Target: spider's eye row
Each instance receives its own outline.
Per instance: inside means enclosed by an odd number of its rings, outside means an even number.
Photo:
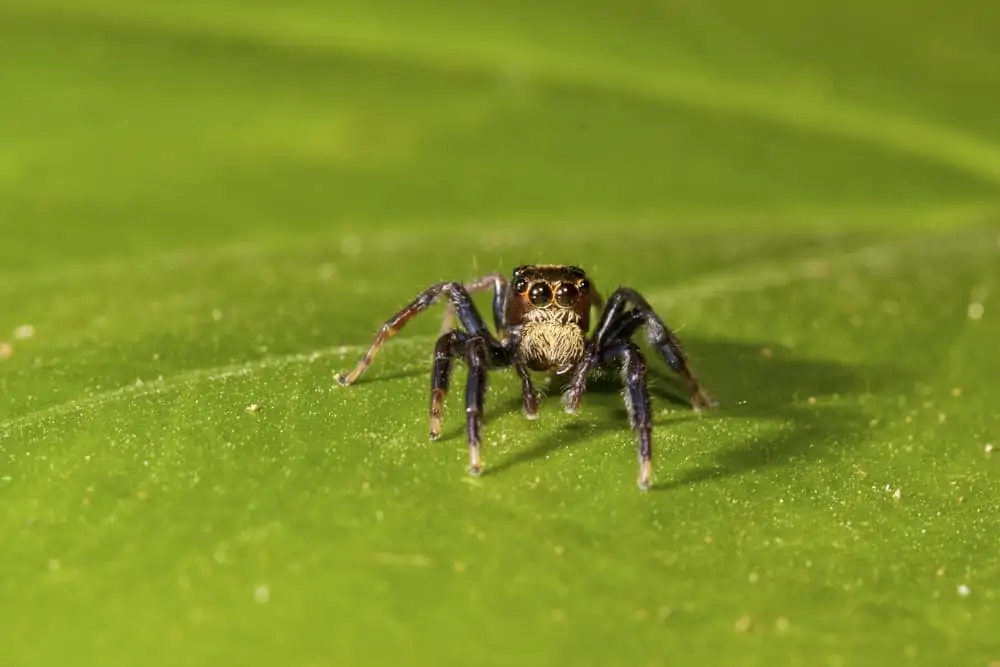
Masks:
[[[515,280],[513,284],[513,288],[516,293],[521,294],[525,293],[528,288],[528,281],[523,277]]]
[[[544,282],[537,282],[530,287],[529,298],[532,304],[539,307],[549,304],[552,299],[552,291],[548,284]]]
[[[568,307],[572,306],[576,301],[578,297],[578,290],[575,284],[563,282],[557,289],[555,295],[556,302],[561,306]]]
[[[590,287],[590,282],[586,279],[582,279],[578,285],[578,289],[580,294],[588,294]]]

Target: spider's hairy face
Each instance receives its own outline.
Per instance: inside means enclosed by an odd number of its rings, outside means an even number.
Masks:
[[[507,301],[508,321],[513,325],[522,325],[520,351],[529,366],[536,370],[548,370],[565,371],[580,359],[583,353],[585,336],[589,328],[590,298],[590,283],[583,270],[575,266],[553,265],[529,265],[516,267],[511,277]]]

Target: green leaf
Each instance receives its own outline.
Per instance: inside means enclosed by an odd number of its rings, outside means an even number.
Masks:
[[[941,9],[900,3],[527,3],[279,3],[11,0],[0,9],[0,568],[0,665],[635,664],[849,664],[897,661],[983,665],[1000,659],[997,410],[1000,169],[997,8],[962,2]],[[466,474],[463,367],[456,368],[439,442],[427,439],[430,361],[443,310],[432,308],[387,343],[362,381],[343,389],[332,378],[358,361],[383,322],[427,286],[537,262],[578,263],[606,293],[623,284],[640,290],[678,333],[719,409],[696,415],[676,377],[650,353],[656,484],[647,494],[636,488],[636,446],[615,375],[593,381],[577,416],[565,415],[553,387],[536,422],[523,418],[517,374],[503,369],[489,374],[482,477]]]

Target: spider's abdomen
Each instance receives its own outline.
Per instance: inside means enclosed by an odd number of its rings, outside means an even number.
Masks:
[[[585,346],[585,334],[573,313],[564,311],[555,313],[534,312],[529,314],[522,326],[519,351],[527,366],[533,370],[562,372],[567,370],[582,358]]]

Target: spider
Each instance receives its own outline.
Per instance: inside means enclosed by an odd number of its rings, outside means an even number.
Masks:
[[[350,386],[365,372],[384,343],[402,329],[407,322],[443,298],[447,300],[443,328],[434,348],[429,411],[429,437],[435,441],[441,434],[442,410],[455,358],[463,359],[468,368],[465,403],[470,474],[477,475],[484,469],[480,453],[481,433],[488,370],[513,366],[522,382],[523,410],[528,419],[538,418],[539,400],[530,372],[545,372],[568,380],[563,397],[565,412],[577,414],[589,375],[600,368],[619,365],[630,425],[638,440],[639,473],[637,483],[642,490],[650,489],[652,478],[652,419],[645,357],[631,337],[642,326],[650,345],[686,383],[694,410],[699,411],[716,405],[690,369],[680,342],[640,293],[630,287],[620,287],[605,301],[581,268],[570,265],[539,264],[516,266],[509,281],[497,272],[467,283],[443,282],[429,287],[382,325],[370,347],[349,373],[336,375],[339,385]],[[492,288],[492,315],[497,333],[493,336],[469,295]],[[600,313],[590,337],[591,308]],[[456,314],[463,328],[451,327]]]

